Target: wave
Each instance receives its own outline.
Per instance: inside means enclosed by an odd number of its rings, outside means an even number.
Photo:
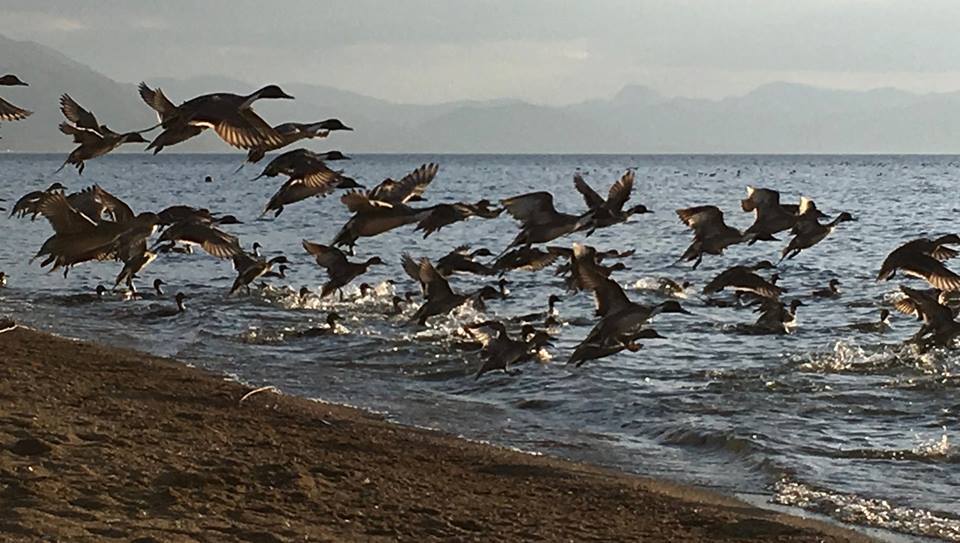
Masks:
[[[914,535],[938,538],[949,541],[960,542],[960,518],[921,509],[894,505],[886,500],[839,493],[813,487],[799,482],[783,479],[775,485],[774,503],[796,507],[826,515],[844,522],[869,526]]]

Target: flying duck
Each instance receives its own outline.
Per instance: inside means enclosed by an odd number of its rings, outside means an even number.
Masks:
[[[747,186],[747,197],[741,201],[741,208],[746,212],[754,211],[755,217],[754,222],[744,233],[749,245],[758,240],[777,241],[772,235],[792,228],[796,225],[800,212],[799,205],[781,204],[779,192],[771,189],[757,188]],[[816,210],[815,205],[810,201],[810,213],[816,212],[818,218],[826,218],[823,214]]]
[[[435,267],[442,276],[447,277],[457,272],[468,273],[479,275],[491,275],[495,272],[493,268],[475,260],[476,257],[483,256],[492,256],[492,254],[488,249],[482,248],[472,251],[468,245],[462,245],[457,247],[452,251],[438,260]]]
[[[425,301],[416,312],[413,317],[422,327],[431,316],[444,315],[470,301],[482,300],[483,298],[497,295],[496,290],[491,291],[489,286],[471,294],[459,294],[454,292],[445,278],[439,274],[428,258],[424,257],[418,262],[405,253],[402,257],[402,267],[410,277],[419,282],[424,293]]]
[[[926,346],[932,346],[947,347],[960,333],[960,323],[956,322],[953,310],[943,304],[934,296],[929,293],[904,286],[900,286],[901,290],[911,301],[919,318],[923,321],[923,325],[910,341]]]
[[[759,332],[777,334],[789,334],[797,325],[797,308],[804,305],[799,299],[792,300],[788,306],[778,300],[768,299],[761,307],[761,314],[754,325],[754,329]]]
[[[32,191],[21,197],[15,204],[10,212],[9,217],[14,217],[23,218],[30,214],[33,221],[39,213],[39,205],[45,193],[49,193],[58,192],[63,193],[67,188],[58,182],[51,185],[43,191]]]
[[[821,224],[809,204],[810,200],[801,197],[800,212],[797,222],[792,231],[794,236],[786,247],[781,252],[781,260],[793,258],[803,250],[812,247],[827,237],[840,223],[853,221],[857,220],[846,212],[842,212],[833,220],[825,224]]]
[[[423,240],[444,227],[467,219],[474,216],[489,219],[498,217],[502,212],[504,208],[490,208],[491,203],[486,198],[474,203],[437,204],[417,225],[415,231],[424,231]]]
[[[677,210],[676,212],[681,221],[694,231],[694,240],[679,259],[683,261],[694,261],[693,269],[697,268],[701,262],[704,254],[720,255],[730,245],[741,243],[745,239],[740,231],[727,225],[724,220],[722,211],[715,206],[698,206]]]
[[[253,255],[242,252],[233,257],[234,267],[238,275],[231,288],[229,294],[233,294],[241,288],[245,287],[249,295],[250,289],[249,285],[258,278],[265,276],[273,270],[273,266],[279,264],[289,264],[288,259],[284,256],[278,256],[268,260],[263,257],[257,257]]]
[[[348,192],[341,197],[341,202],[354,214],[335,236],[332,246],[350,246],[351,251],[360,237],[372,237],[402,226],[423,220],[434,208],[412,208],[406,204],[411,201],[422,200],[422,194],[432,181],[438,172],[438,164],[431,163],[422,165],[399,181],[387,179],[372,190],[367,192],[355,191]]]
[[[5,121],[17,121],[25,119],[32,114],[32,112],[18,107],[0,98],[0,120]],[[29,86],[24,82],[14,75],[10,74],[0,77],[0,86]]]
[[[303,240],[302,244],[306,252],[314,256],[318,265],[326,269],[329,280],[322,288],[321,299],[342,288],[367,271],[370,266],[385,264],[380,257],[375,256],[364,262],[350,262],[342,251],[336,248]]]
[[[588,237],[597,229],[625,222],[633,215],[652,212],[642,204],[623,210],[624,206],[631,196],[634,186],[635,172],[629,169],[618,181],[611,186],[606,199],[595,192],[579,174],[575,174],[574,179],[575,188],[583,197],[589,210],[581,219],[581,229],[587,230]]]
[[[536,357],[545,343],[549,341],[549,337],[537,333],[533,327],[525,326],[521,331],[522,339],[518,340],[510,337],[503,323],[496,321],[488,321],[467,325],[462,327],[467,333],[482,345],[481,352],[482,364],[474,376],[475,381],[486,373],[499,370],[507,374],[513,374],[512,367]],[[491,330],[493,334],[483,332],[484,327]]]
[[[350,160],[350,158],[339,151],[334,150],[321,153],[314,152],[304,148],[300,148],[282,153],[271,160],[264,169],[254,180],[264,177],[275,177],[282,174],[291,177],[301,177],[306,175],[308,171],[314,169],[317,163],[342,160]],[[337,187],[341,188],[352,188],[350,187]]]
[[[765,298],[776,299],[783,293],[783,289],[757,274],[758,270],[774,268],[773,264],[765,260],[750,266],[734,266],[720,273],[703,288],[703,294],[713,294],[729,288],[737,292],[749,292]]]
[[[636,340],[646,337],[654,337],[650,331],[644,331],[644,327],[649,320],[660,313],[690,313],[674,300],[669,300],[653,306],[646,306],[630,301],[619,284],[598,272],[595,259],[588,246],[574,244],[575,261],[574,266],[585,288],[593,292],[600,320],[575,350],[568,363],[583,363],[588,353],[594,359],[617,353],[624,349],[637,350]]]
[[[573,232],[582,226],[581,217],[565,213],[558,212],[554,206],[553,196],[549,192],[539,191],[501,200],[501,205],[513,218],[521,223],[521,230],[504,252],[514,247],[549,242]]]
[[[559,257],[558,253],[548,250],[542,250],[538,248],[529,246],[522,246],[514,249],[509,250],[497,258],[492,265],[493,271],[503,274],[508,271],[521,270],[534,272],[548,267],[554,263]]]
[[[224,259],[233,258],[243,254],[238,238],[220,229],[211,221],[198,216],[183,215],[165,229],[158,239],[154,251],[157,251],[160,245],[168,243],[181,243],[189,246],[198,246],[213,257]]]
[[[64,122],[59,125],[60,132],[72,137],[78,147],[71,152],[63,164],[57,171],[61,170],[68,164],[76,166],[78,170],[78,174],[82,175],[85,165],[85,161],[105,155],[126,143],[149,143],[139,132],[118,133],[113,131],[105,125],[101,125],[93,114],[81,106],[67,94],[63,94],[60,99],[61,111],[68,122]]]
[[[262,216],[274,210],[274,217],[278,217],[284,211],[284,206],[310,198],[324,196],[334,190],[340,182],[340,173],[329,168],[321,160],[311,160],[301,164],[275,194],[270,199],[261,215]]]
[[[276,85],[268,85],[248,95],[240,95],[229,93],[216,93],[199,96],[176,106],[165,97],[160,89],[153,90],[141,81],[139,88],[141,97],[145,103],[157,112],[163,131],[146,147],[157,153],[166,147],[180,143],[197,135],[205,129],[212,128],[222,140],[233,147],[248,150],[260,147],[275,147],[283,145],[283,138],[267,123],[250,108],[254,102],[261,99],[293,99]]]
[[[353,129],[345,125],[339,120],[335,118],[313,123],[302,123],[290,122],[277,125],[272,128],[280,137],[282,144],[275,146],[261,146],[249,149],[246,162],[255,163],[263,159],[267,152],[281,148],[304,139],[326,138],[330,132],[339,130],[352,131]]]
[[[898,270],[909,276],[920,278],[926,281],[935,288],[945,291],[955,291],[960,290],[960,276],[946,267],[942,262],[958,256],[958,251],[947,245],[960,244],[960,237],[955,234],[948,234],[935,239],[921,238],[913,240],[902,245],[889,254],[885,259],[877,276],[877,282],[891,279]]]
[[[33,259],[47,256],[40,267],[53,263],[52,271],[62,267],[65,276],[74,265],[91,260],[103,260],[116,257],[126,245],[153,232],[157,226],[158,216],[154,213],[142,213],[135,216],[129,206],[95,185],[82,193],[97,202],[95,218],[73,207],[62,192],[44,193],[38,206],[39,213],[49,221],[54,230],[54,235],[46,240]],[[102,219],[101,210],[108,210],[114,220]]]

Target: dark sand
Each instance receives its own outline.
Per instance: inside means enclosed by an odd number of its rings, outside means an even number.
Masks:
[[[866,537],[835,526],[762,510],[714,493],[546,457],[538,457],[391,424],[361,411],[263,392],[239,402],[250,388],[181,364],[140,353],[62,339],[20,328],[0,335],[0,541],[249,542],[308,541],[825,541],[868,541]]]

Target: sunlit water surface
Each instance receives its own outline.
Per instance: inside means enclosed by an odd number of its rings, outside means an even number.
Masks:
[[[656,211],[593,235],[588,241],[599,248],[637,249],[616,277],[633,299],[651,304],[664,299],[649,288],[660,276],[695,282],[684,304],[694,315],[660,315],[654,326],[667,339],[574,369],[563,363],[595,321],[589,295],[564,295],[552,364],[524,366],[518,375],[490,374],[475,382],[476,355],[453,348],[453,332],[466,322],[543,311],[547,295],[564,291],[552,271],[511,273],[510,299],[490,302],[485,314],[463,309],[424,328],[408,323],[413,307],[402,316],[385,316],[392,294],[417,290],[398,265],[401,251],[438,258],[461,243],[500,252],[517,230],[510,217],[456,224],[424,241],[410,226],[359,243],[357,257],[382,256],[390,265],[376,267],[363,279],[377,286],[376,294],[360,299],[355,285],[346,290],[346,301],[301,299],[294,292],[304,285],[318,291],[326,277],[299,245],[302,238],[328,243],[349,215],[335,196],[290,205],[278,220],[255,220],[279,181],[249,181],[260,170],[250,167],[234,176],[239,156],[120,155],[92,161],[82,179],[69,171],[53,176],[63,157],[0,155],[0,196],[8,207],[22,194],[59,180],[74,191],[94,182],[128,201],[137,212],[184,203],[238,216],[245,224],[229,227],[247,246],[260,241],[268,255],[284,253],[293,261],[288,280],[272,280],[273,290],[226,297],[234,275],[231,263],[200,254],[164,256],[142,273],[142,290],[158,277],[189,297],[187,313],[174,318],[146,318],[154,306],[173,306],[173,301],[84,300],[99,282],[111,286],[120,266],[114,263],[85,264],[67,277],[42,272],[28,260],[50,232],[47,222],[7,219],[0,268],[10,276],[8,288],[0,290],[1,311],[42,329],[177,358],[255,384],[273,384],[288,393],[346,403],[387,413],[392,419],[528,450],[536,450],[742,494],[764,494],[769,501],[806,508],[855,523],[960,541],[960,454],[956,448],[960,394],[957,354],[944,351],[918,355],[900,345],[918,326],[910,318],[896,316],[893,330],[883,336],[852,332],[847,325],[871,320],[896,291],[896,282],[877,284],[872,280],[884,256],[902,241],[922,234],[956,231],[960,161],[951,157],[560,156],[361,156],[338,165],[368,187],[387,176],[397,178],[425,161],[442,164],[425,204],[484,198],[493,200],[534,190],[551,190],[561,211],[580,212],[585,205],[572,187],[571,176],[578,168],[601,193],[628,167],[637,171],[634,199]],[[708,258],[696,272],[674,263],[691,238],[672,210],[692,205],[716,204],[726,211],[728,223],[744,229],[753,218],[738,208],[746,184],[776,188],[791,200],[807,194],[829,215],[846,209],[860,220],[844,224],[824,242],[781,266],[782,283],[792,296],[806,297],[835,277],[843,282],[839,300],[806,301],[795,336],[739,335],[737,325],[756,318],[749,310],[707,307],[698,293],[704,282],[729,265],[779,257],[780,243],[733,246],[724,257]],[[291,333],[322,323],[329,309],[346,316],[340,335],[298,339]],[[474,289],[492,279],[456,275],[451,282],[456,290]]]

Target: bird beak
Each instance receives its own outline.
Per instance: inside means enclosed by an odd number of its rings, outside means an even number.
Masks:
[[[294,99],[294,97],[288,94],[284,93],[283,92],[280,98],[287,99]]]
[[[350,131],[352,131],[355,130],[351,127],[347,127],[349,126],[344,125],[342,129],[343,130]]]

